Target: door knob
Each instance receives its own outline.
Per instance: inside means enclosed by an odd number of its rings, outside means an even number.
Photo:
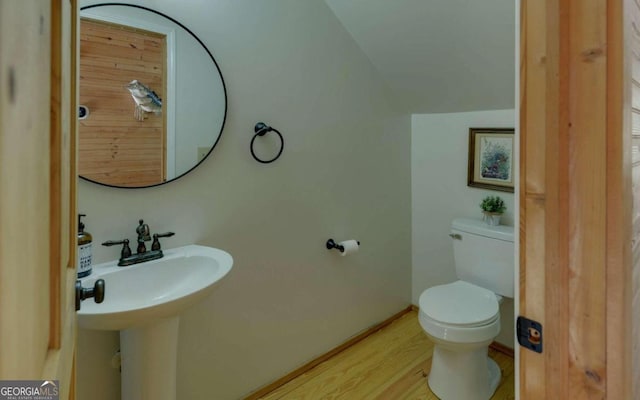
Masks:
[[[93,288],[83,288],[80,280],[76,280],[75,289],[76,294],[75,297],[75,305],[76,311],[80,310],[82,301],[93,296],[95,303],[102,303],[104,299],[105,293],[105,281],[102,279],[98,279],[94,284]]]

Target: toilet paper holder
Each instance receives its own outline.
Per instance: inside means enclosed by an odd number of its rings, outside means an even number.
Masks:
[[[329,249],[334,249],[334,248],[338,250],[342,253],[344,252],[344,246],[340,245],[340,244],[335,242],[334,239],[331,238],[327,240],[326,244],[326,248]],[[358,245],[360,245],[360,241],[357,241]]]

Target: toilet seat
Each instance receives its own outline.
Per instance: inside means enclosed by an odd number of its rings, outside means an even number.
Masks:
[[[499,304],[494,293],[481,287],[460,280],[452,283],[433,287],[424,291],[420,297],[419,304],[420,308],[430,319],[443,324],[464,327],[473,327],[486,325],[496,319],[499,311]]]
[[[451,342],[464,343],[476,343],[493,340],[500,330],[499,302],[494,293],[488,290],[464,281],[457,281],[452,283],[433,287],[424,291],[419,298],[419,321],[425,331],[434,338]]]

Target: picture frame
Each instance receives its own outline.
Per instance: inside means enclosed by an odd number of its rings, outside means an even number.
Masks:
[[[515,180],[514,171],[514,128],[469,128],[469,137],[468,176],[467,186],[507,192],[514,192],[514,184]]]

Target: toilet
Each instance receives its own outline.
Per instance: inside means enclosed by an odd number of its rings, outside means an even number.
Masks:
[[[452,283],[432,287],[424,291],[419,298],[419,322],[434,346],[431,369],[428,378],[428,383],[432,392],[442,400],[487,400],[493,395],[500,381],[501,373],[497,363],[488,357],[488,347],[500,331],[500,318],[499,307],[503,297],[514,298],[514,236],[513,227],[488,225],[480,220],[459,218],[452,221],[450,237],[452,238],[456,273],[458,280]]]

